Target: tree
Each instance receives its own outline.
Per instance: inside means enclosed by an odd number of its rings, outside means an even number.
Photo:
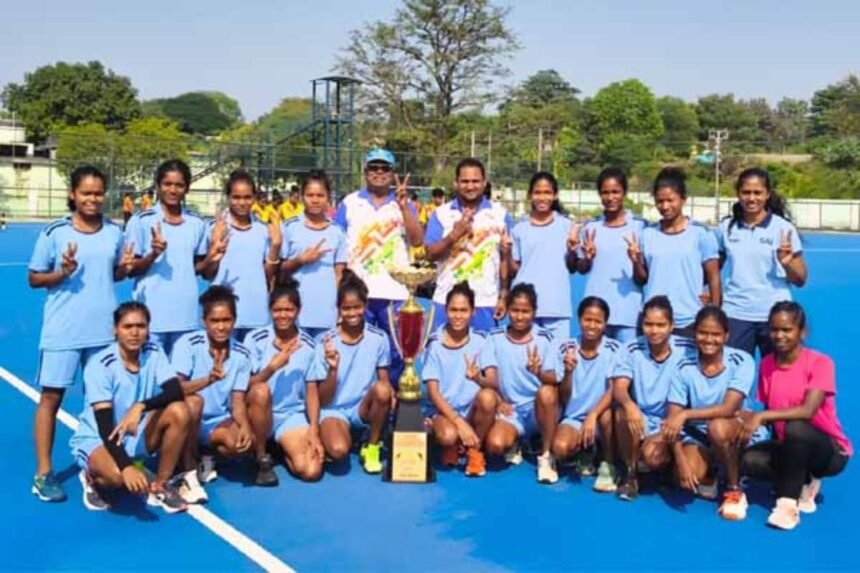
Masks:
[[[749,149],[761,144],[765,137],[759,129],[759,117],[753,108],[741,101],[736,101],[733,94],[711,94],[700,98],[695,106],[700,126],[700,139],[707,140],[709,129],[729,129],[732,143],[737,143],[739,147]]]
[[[224,94],[214,97],[210,93],[202,92],[189,92],[170,98],[151,100],[145,103],[144,108],[148,115],[152,117],[164,117],[177,123],[182,131],[189,134],[214,135],[236,125],[236,110],[225,100],[230,100],[238,109],[238,104]],[[227,111],[222,110],[226,105]]]
[[[667,96],[659,98],[656,102],[664,127],[664,133],[661,140],[663,144],[670,152],[679,157],[685,157],[689,155],[691,149],[699,140],[700,126],[696,112],[693,106],[679,98]]]
[[[816,92],[813,96],[810,107],[811,132],[812,136],[860,136],[860,77],[852,74],[844,80]]]
[[[448,119],[458,112],[480,107],[493,99],[495,81],[509,72],[500,61],[518,48],[514,35],[504,23],[510,9],[495,6],[488,0],[404,0],[403,6],[397,10],[391,22],[376,21],[350,33],[350,40],[337,59],[337,70],[362,81],[361,97],[366,112],[378,118],[392,119],[411,128],[430,131],[434,136],[428,139],[438,160],[436,168],[440,171],[444,166],[445,145],[450,136]],[[426,106],[426,114],[416,118],[404,103],[411,100],[423,101]]]
[[[555,69],[538,71],[527,78],[522,84],[511,90],[506,104],[515,103],[537,108],[558,103],[574,103],[579,90],[565,81]]]
[[[140,106],[136,98],[136,91],[132,86],[130,80],[104,68],[100,62],[94,61],[85,64],[60,63],[41,67],[27,74],[22,84],[8,84],[1,94],[6,108],[21,117],[27,128],[28,135],[35,143],[42,143],[54,131],[64,127],[86,124],[100,124],[110,128],[120,128],[140,115]]]
[[[604,162],[609,159],[619,160],[619,155],[629,156],[625,163],[641,160],[642,153],[629,154],[637,146],[641,146],[646,156],[653,151],[655,143],[664,134],[664,126],[654,96],[650,89],[637,79],[631,79],[620,82],[615,82],[599,90],[595,96],[585,104],[588,136]],[[634,140],[635,144],[627,143]]]
[[[775,112],[775,119],[774,136],[776,140],[781,142],[785,145],[801,143],[805,140],[809,129],[808,113],[809,107],[807,101],[788,98],[784,98],[778,102]]]

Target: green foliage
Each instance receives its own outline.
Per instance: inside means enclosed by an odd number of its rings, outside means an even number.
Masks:
[[[140,115],[140,105],[136,98],[136,91],[132,86],[130,80],[104,68],[100,62],[93,61],[86,64],[61,62],[54,65],[43,66],[27,74],[22,84],[10,83],[4,89],[1,96],[6,108],[19,116],[27,127],[28,137],[36,143],[44,142],[51,133],[64,127],[86,124],[100,124],[113,129],[119,129]]]
[[[659,98],[656,102],[664,127],[664,133],[660,143],[676,157],[687,157],[698,141],[700,128],[695,108],[691,105],[679,98],[667,96]]]
[[[189,134],[214,135],[229,128],[234,127],[241,121],[241,114],[237,102],[220,92],[190,92],[171,98],[159,99],[147,101],[144,108],[145,115],[167,118],[177,123],[182,131]]]
[[[556,70],[550,69],[536,72],[527,78],[522,84],[511,91],[507,103],[518,103],[529,107],[538,108],[553,104],[574,102],[579,91],[568,83]]]
[[[664,126],[654,96],[650,89],[637,79],[630,79],[620,82],[615,82],[601,89],[585,106],[587,135],[604,163],[620,160],[629,165],[653,152],[654,145],[664,132]],[[635,144],[627,144],[627,139],[635,141]],[[634,147],[642,148],[634,151]]]
[[[811,133],[815,136],[860,136],[860,77],[852,74],[842,81],[815,92],[810,105]]]
[[[853,137],[832,142],[821,147],[816,154],[824,163],[830,167],[840,169],[860,169],[860,137]]]

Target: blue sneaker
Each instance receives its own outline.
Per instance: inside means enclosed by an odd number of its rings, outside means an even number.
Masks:
[[[61,485],[56,479],[53,472],[42,475],[35,475],[31,490],[33,494],[37,496],[41,501],[52,502],[60,502],[65,501],[67,497]]]

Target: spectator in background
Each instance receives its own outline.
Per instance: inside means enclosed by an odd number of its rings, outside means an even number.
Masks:
[[[141,210],[143,211],[147,210],[151,208],[153,204],[154,195],[153,190],[149,189],[142,197],[140,203]]]
[[[128,224],[128,222],[132,216],[134,211],[134,204],[131,192],[126,192],[123,197],[122,208],[123,214],[124,226]]]
[[[280,207],[281,220],[286,221],[301,214],[304,210],[304,206],[301,200],[298,185],[292,185],[289,193],[288,200],[282,203]]]

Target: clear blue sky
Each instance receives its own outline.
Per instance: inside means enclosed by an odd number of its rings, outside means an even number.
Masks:
[[[673,94],[692,100],[703,94],[732,92],[741,97],[765,97],[774,102],[783,96],[808,99],[814,91],[860,70],[860,0],[736,0],[688,2],[657,0],[533,0],[509,3],[513,8],[509,20],[523,47],[510,62],[513,83],[538,70],[554,68],[587,96],[610,82],[636,76],[660,95]],[[337,49],[345,44],[348,31],[368,21],[391,16],[399,2],[392,0],[254,0],[168,1],[46,0],[39,2],[6,2],[0,12],[3,23],[0,35],[0,85],[22,81],[25,72],[52,62],[99,60],[119,74],[129,76],[143,99],[162,97],[199,89],[220,90],[239,100],[246,118],[252,119],[267,111],[285,96],[309,96],[310,80],[330,72]]]

